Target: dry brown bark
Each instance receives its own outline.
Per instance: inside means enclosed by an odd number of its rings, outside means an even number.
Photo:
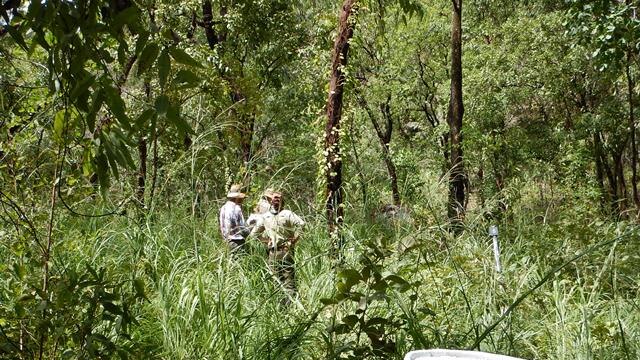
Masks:
[[[352,37],[355,23],[353,17],[353,10],[356,0],[345,0],[343,4],[339,22],[338,34],[335,40],[332,58],[332,65],[327,110],[327,121],[325,131],[325,164],[327,188],[326,193],[326,209],[328,225],[330,234],[336,234],[343,221],[343,211],[342,164],[339,141],[340,123],[342,112],[345,75],[343,68],[347,63],[349,48],[349,41]]]
[[[454,223],[459,223],[464,219],[465,207],[466,177],[464,170],[462,144],[462,123],[464,111],[462,93],[462,62],[461,58],[462,48],[462,0],[452,0],[453,9],[451,37],[451,86],[450,99],[447,117],[449,127],[450,153],[450,179],[448,213],[450,220]]]

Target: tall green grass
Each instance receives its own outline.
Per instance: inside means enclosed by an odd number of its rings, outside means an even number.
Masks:
[[[372,346],[371,339],[355,330],[341,334],[331,330],[351,315],[360,315],[358,304],[347,301],[326,305],[339,291],[336,286],[344,269],[361,270],[373,248],[385,253],[374,265],[383,276],[396,275],[410,282],[411,290],[403,292],[389,285],[384,297],[367,305],[367,316],[385,320],[393,346],[377,357],[399,359],[411,349],[426,347],[467,348],[478,342],[478,349],[532,359],[634,359],[640,357],[640,308],[637,299],[640,279],[636,267],[640,256],[635,225],[609,221],[572,205],[534,206],[526,193],[500,221],[503,272],[494,271],[491,243],[486,233],[489,222],[484,211],[471,211],[466,220],[466,228],[458,238],[449,234],[441,210],[445,200],[438,184],[426,190],[412,210],[412,221],[389,220],[369,214],[351,203],[345,234],[344,257],[339,261],[331,256],[322,218],[306,210],[307,227],[296,251],[297,280],[299,295],[290,306],[279,305],[284,294],[268,270],[264,246],[251,241],[246,254],[230,255],[217,232],[217,209],[213,208],[202,216],[190,211],[190,204],[174,204],[171,211],[156,211],[146,218],[118,217],[90,219],[71,217],[58,222],[58,234],[65,234],[54,253],[57,270],[83,263],[107,270],[107,275],[116,280],[142,279],[146,301],[132,306],[137,321],[130,336],[133,357],[163,359],[298,359],[359,358],[354,348]],[[594,245],[615,238],[620,240],[598,247],[554,273],[553,268]],[[367,282],[353,288],[364,293],[373,293]],[[496,326],[480,341],[487,327]],[[537,216],[546,212],[544,222]]]

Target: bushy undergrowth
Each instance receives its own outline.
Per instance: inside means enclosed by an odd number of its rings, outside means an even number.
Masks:
[[[344,229],[345,245],[342,258],[332,257],[322,219],[305,213],[308,225],[296,253],[298,296],[289,307],[280,305],[284,294],[267,269],[265,247],[253,241],[245,255],[230,256],[218,235],[216,210],[200,217],[187,213],[188,205],[140,219],[123,216],[92,219],[72,217],[58,223],[59,240],[53,265],[56,290],[49,299],[38,299],[38,275],[26,275],[26,271],[9,267],[16,262],[8,248],[1,249],[4,276],[0,290],[0,321],[3,331],[3,358],[10,358],[21,345],[36,356],[38,338],[29,338],[38,326],[48,326],[56,348],[48,348],[48,355],[73,358],[120,357],[171,359],[255,359],[398,358],[415,348],[472,348],[530,359],[634,359],[640,355],[640,312],[638,306],[638,276],[636,268],[640,255],[637,230],[632,224],[607,222],[590,213],[575,212],[575,204],[554,205],[543,220],[537,217],[541,208],[512,207],[500,223],[503,272],[495,273],[486,215],[470,212],[463,233],[457,237],[450,235],[437,210],[442,199],[433,197],[413,207],[412,220],[359,215],[367,212],[353,211]]]

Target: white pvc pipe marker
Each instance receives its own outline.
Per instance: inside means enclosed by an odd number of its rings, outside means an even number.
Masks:
[[[493,247],[494,257],[496,266],[496,270],[499,274],[501,272],[500,255],[500,251],[498,239],[498,227],[495,225],[491,225],[489,229],[489,234],[492,238],[493,242]]]

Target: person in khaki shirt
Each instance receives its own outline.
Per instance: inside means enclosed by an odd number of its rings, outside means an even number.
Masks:
[[[246,222],[251,229],[251,234],[254,235],[256,234],[256,228],[262,225],[264,216],[269,213],[271,209],[271,200],[272,194],[274,190],[268,187],[263,193],[261,197],[255,207],[253,213],[249,217]],[[268,242],[264,235],[257,238],[266,245]]]
[[[272,271],[285,290],[288,296],[283,303],[288,304],[297,292],[295,281],[294,248],[299,238],[301,228],[306,224],[300,217],[290,210],[283,209],[284,202],[282,193],[274,191],[268,194],[271,205],[271,210],[263,215],[262,222],[255,227],[253,233],[265,242],[268,248],[269,264]]]

